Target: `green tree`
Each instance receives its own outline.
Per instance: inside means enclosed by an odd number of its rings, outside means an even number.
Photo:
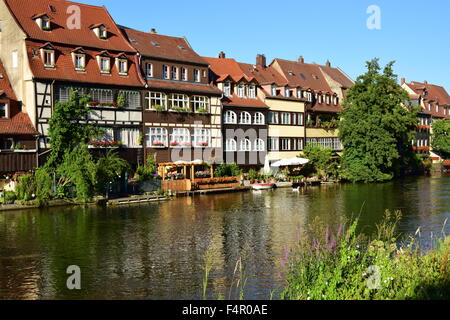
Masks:
[[[432,140],[431,144],[433,149],[441,154],[444,158],[448,159],[450,156],[450,119],[441,119],[443,120],[438,120],[434,122],[432,126],[433,130]]]
[[[118,156],[117,152],[113,150],[108,150],[108,152],[103,156],[99,158],[96,165],[97,169],[96,175],[97,185],[97,190],[102,193],[106,191],[109,183],[114,181],[125,171],[130,169],[128,162]]]
[[[56,172],[59,177],[59,182],[58,184],[60,188],[64,188],[72,186],[76,189],[76,197],[79,201],[86,202],[91,201],[97,181],[97,167],[95,162],[94,162],[86,144],[81,144],[81,145],[66,153],[63,158],[63,162],[58,167]]]
[[[238,165],[234,163],[227,164],[223,163],[225,164],[221,164],[216,168],[215,173],[215,177],[236,177],[241,175],[242,174],[242,170],[241,169]]]
[[[414,156],[411,146],[417,123],[417,108],[406,103],[409,99],[408,95],[397,83],[397,77],[393,72],[394,62],[387,63],[382,73],[378,58],[367,63],[367,72],[359,77],[354,86],[350,89],[344,102],[340,125],[340,137],[344,146],[343,163],[343,177],[354,182],[378,182],[390,180],[404,172]]]
[[[55,170],[62,160],[65,154],[77,148],[81,143],[85,143],[89,140],[99,135],[101,130],[91,125],[84,124],[80,125],[78,120],[87,118],[90,111],[89,103],[89,96],[80,96],[77,91],[72,89],[69,102],[56,102],[49,124],[49,131],[48,135],[50,139],[51,151],[45,166],[51,170]]]
[[[326,148],[320,145],[309,144],[304,148],[302,156],[308,159],[309,163],[305,166],[302,172],[308,175],[318,173],[323,174],[328,176],[337,174],[337,163],[333,157],[333,153],[331,148]]]

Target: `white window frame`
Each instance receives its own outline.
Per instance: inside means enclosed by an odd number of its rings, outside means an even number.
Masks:
[[[84,71],[86,68],[86,58],[85,54],[75,54],[74,57],[75,69],[79,71]]]
[[[154,107],[158,105],[163,106],[166,111],[167,107],[167,96],[165,93],[159,92],[148,92],[145,99],[147,100],[147,101],[146,105],[147,109],[153,110],[155,109]]]
[[[279,151],[280,149],[279,142],[280,144],[279,138],[277,137],[270,137],[269,139],[270,147],[270,151]]]
[[[331,102],[330,95],[327,94],[326,97],[326,103],[328,106]]]
[[[171,79],[174,80],[179,80],[179,68],[175,66],[172,66],[171,71]]]
[[[166,80],[169,80],[170,78],[170,69],[168,65],[163,65],[162,68],[162,78]]]
[[[308,102],[312,102],[313,100],[313,93],[309,91],[307,93],[306,91],[307,100]]]
[[[257,125],[264,125],[265,123],[265,118],[264,114],[260,112],[256,112],[254,115],[254,124]]]
[[[231,91],[232,85],[231,87],[231,82],[228,81],[223,83],[223,91],[225,96],[227,97],[231,97]]]
[[[339,102],[339,99],[336,95],[334,98],[334,105],[337,106]]]
[[[227,139],[225,143],[225,152],[236,152],[237,150],[237,141],[234,139]]]
[[[105,26],[100,26],[99,29],[99,38],[103,40],[107,39],[107,30]]]
[[[179,143],[179,146],[170,146],[173,147],[180,147],[187,146],[188,143],[190,147],[191,140],[191,136],[190,132],[188,128],[173,128],[170,137],[170,144],[175,143]]]
[[[101,103],[110,103],[114,102],[114,100],[113,91],[109,89],[100,89],[94,88],[90,90],[91,101],[97,101]],[[97,97],[95,96],[96,94],[97,96]]]
[[[200,70],[196,69],[194,69],[194,82],[201,82],[201,77]]]
[[[281,112],[280,117],[281,117],[281,121],[280,124],[283,125],[291,125],[292,121],[291,113],[285,112]]]
[[[237,116],[236,112],[229,110],[227,110],[224,115],[224,124],[237,124]]]
[[[186,109],[189,108],[189,98],[187,95],[181,94],[170,94],[168,97],[168,105],[169,109],[176,108],[182,108]]]
[[[243,98],[247,97],[245,95],[245,87],[247,87],[243,84],[238,84],[237,89],[237,95],[239,98]]]
[[[166,128],[158,127],[151,127],[147,129],[147,147],[152,148],[164,148],[168,147],[168,135],[167,130]],[[154,146],[153,143],[156,143],[159,142],[163,143],[163,146]]]
[[[191,99],[192,104],[194,112],[196,112],[200,109],[205,109],[208,113],[210,110],[210,101],[209,97],[203,96],[192,96]]]
[[[278,125],[280,123],[279,118],[279,112],[275,111],[270,111],[269,118],[270,120],[271,118],[275,121],[271,121],[270,124],[274,125]]]
[[[193,143],[194,147],[210,147],[211,145],[211,131],[210,129],[202,128],[194,128]],[[201,143],[205,143],[209,144],[207,146],[201,145]]]
[[[146,77],[148,78],[152,78],[153,76],[153,64],[151,63],[146,63]]]
[[[9,119],[9,108],[8,103],[2,102],[0,102],[0,106],[4,105],[5,115],[5,117],[0,117],[0,119]]]
[[[289,138],[280,138],[281,151],[291,151],[291,139]],[[286,145],[285,143],[286,141]]]
[[[43,49],[43,59],[44,67],[49,68],[54,68],[55,66],[55,54],[54,50]],[[50,61],[46,61],[48,57]]]
[[[107,74],[111,73],[111,58],[107,57],[100,57],[100,69],[101,73],[107,73]],[[106,65],[103,64],[106,63]]]
[[[239,151],[244,152],[248,152],[252,151],[252,145],[251,141],[247,138],[240,140],[240,147]]]
[[[119,93],[119,94],[123,94],[125,98],[125,105],[123,106],[130,108],[140,108],[141,106],[141,95],[139,91],[124,90],[120,90]]]
[[[248,98],[252,99],[256,99],[256,86],[254,84],[250,84],[248,87]]]
[[[181,81],[188,81],[188,70],[186,68],[182,67],[181,70]]]
[[[118,64],[119,74],[122,75],[127,75],[128,73],[128,60],[124,59],[120,59],[118,60]]]
[[[247,125],[251,125],[252,123],[252,118],[250,113],[245,111],[244,111],[240,113],[240,124]]]
[[[265,150],[265,143],[263,139],[258,138],[257,140],[256,138],[254,145],[255,143],[255,147],[254,150],[258,152],[264,152]]]

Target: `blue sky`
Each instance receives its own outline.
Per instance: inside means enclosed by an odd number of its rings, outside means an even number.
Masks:
[[[83,0],[79,2],[106,6],[117,23],[145,31],[156,28],[158,33],[175,36],[186,36],[192,46],[200,55],[215,57],[221,50],[231,57],[243,62],[254,63],[256,53],[265,53],[269,63],[275,57],[295,60],[301,55],[309,62],[323,64],[329,59],[334,66],[338,66],[354,79],[365,70],[365,61],[378,56],[383,64],[392,60],[396,61],[395,70],[399,77],[404,77],[408,80],[422,81],[427,80],[431,83],[442,85],[450,92],[450,26],[447,19],[450,14],[450,1],[446,0],[342,0],[338,1],[324,0],[291,0],[279,1],[229,0],[225,1],[203,0],[184,1],[178,0],[167,1],[129,0],[125,2],[114,0]],[[365,24],[370,15],[366,12],[369,5],[377,5],[381,10],[381,30],[369,30]]]

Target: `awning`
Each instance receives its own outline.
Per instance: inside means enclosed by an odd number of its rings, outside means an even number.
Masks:
[[[284,159],[276,162],[271,165],[271,167],[276,167],[295,166],[300,166],[309,163],[309,161],[308,159],[300,158],[293,158],[289,159]]]

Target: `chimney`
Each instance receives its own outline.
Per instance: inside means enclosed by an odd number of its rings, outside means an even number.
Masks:
[[[327,61],[326,64],[327,65],[325,66],[330,68],[331,67],[331,63],[328,59]]]
[[[298,59],[298,63],[303,64],[304,63],[304,59],[303,56],[300,56]]]
[[[401,85],[404,85],[406,83],[406,79],[405,78],[401,78],[400,83],[401,81]]]
[[[264,54],[258,54],[256,57],[256,65],[259,66],[264,67],[265,69],[266,65],[266,58]]]
[[[157,34],[157,32],[155,28],[152,28],[150,32],[152,34]]]
[[[223,59],[225,59],[226,58],[226,54],[222,51],[221,51],[218,56],[218,58]]]

